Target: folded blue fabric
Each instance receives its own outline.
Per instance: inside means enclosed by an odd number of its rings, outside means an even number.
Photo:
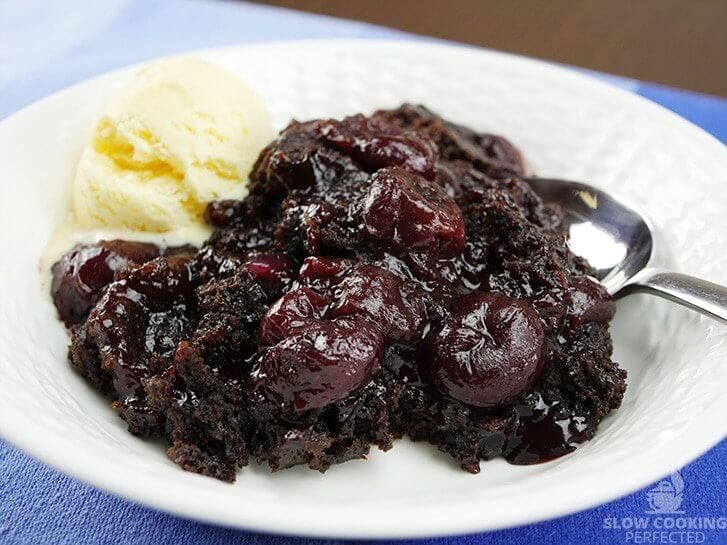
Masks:
[[[0,119],[39,98],[82,79],[121,66],[185,50],[261,40],[341,37],[413,38],[417,37],[381,27],[236,2],[101,0],[92,2],[27,0],[0,3]],[[0,544],[188,544],[324,543],[320,540],[269,536],[214,527],[163,514],[105,494],[52,470],[0,441]],[[678,473],[680,477],[663,481],[620,500],[572,516],[515,529],[468,536],[418,541],[451,545],[528,543],[549,544],[582,543],[727,543],[727,442],[722,443]],[[727,142],[727,100],[603,75],[612,84],[631,90],[674,111]],[[661,514],[676,526],[684,524],[690,528],[653,528],[654,520],[659,514],[659,497],[680,501],[680,515]],[[651,526],[641,529],[646,518]]]

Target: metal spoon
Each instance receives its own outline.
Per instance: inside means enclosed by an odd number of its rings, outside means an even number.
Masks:
[[[616,298],[635,292],[651,293],[688,307],[727,324],[727,288],[714,283],[679,273],[662,270],[653,266],[655,246],[652,226],[646,218],[634,207],[611,195],[582,183],[554,179],[530,178],[528,182],[546,203],[554,203],[561,207],[569,223],[570,245],[575,253],[587,259],[597,271],[596,276]]]

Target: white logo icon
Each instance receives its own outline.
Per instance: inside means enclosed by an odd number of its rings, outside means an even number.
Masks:
[[[680,510],[683,500],[684,482],[679,472],[675,472],[667,479],[662,480],[655,486],[647,492],[647,499],[650,509],[647,513],[651,514],[677,514],[684,513],[684,510]]]

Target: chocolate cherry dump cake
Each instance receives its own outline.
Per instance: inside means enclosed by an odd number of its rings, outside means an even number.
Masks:
[[[245,200],[211,202],[204,216],[215,231],[199,251],[190,247],[163,249],[139,242],[113,241],[75,247],[53,267],[53,299],[71,334],[70,361],[94,386],[108,394],[133,435],[161,435],[169,440],[168,457],[185,469],[229,481],[253,458],[276,470],[302,464],[321,471],[346,460],[365,457],[373,444],[386,451],[401,435],[432,443],[473,473],[481,461],[500,456],[515,464],[532,464],[565,454],[592,437],[605,414],[619,406],[625,389],[625,373],[612,360],[608,326],[616,307],[604,289],[589,277],[590,266],[568,250],[566,228],[559,210],[543,204],[526,183],[522,155],[508,140],[447,122],[421,106],[408,106],[343,119],[293,122],[259,155]]]

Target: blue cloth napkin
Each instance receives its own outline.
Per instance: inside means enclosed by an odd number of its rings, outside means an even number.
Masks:
[[[0,119],[43,96],[101,72],[159,56],[199,48],[266,40],[341,37],[423,39],[412,35],[371,25],[236,2],[149,0],[70,0],[10,2],[0,0]],[[322,544],[319,540],[263,535],[215,527],[156,512],[96,490],[56,472],[0,441],[0,544],[203,544],[208,545],[274,543]],[[673,476],[622,499],[576,515],[523,527],[484,534],[412,542],[454,545],[524,543],[552,544],[677,543],[727,544],[727,442],[723,442]],[[604,75],[596,76],[664,105],[727,142],[727,100]]]

